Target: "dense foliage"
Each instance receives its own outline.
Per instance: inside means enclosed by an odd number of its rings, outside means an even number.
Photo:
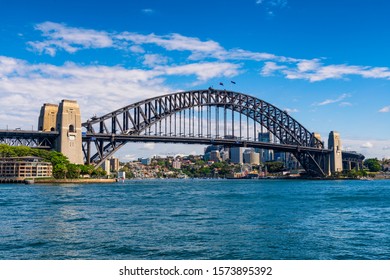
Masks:
[[[32,148],[24,146],[11,146],[4,144],[0,144],[0,157],[15,157],[34,156],[42,158],[45,161],[51,162],[53,166],[53,177],[60,179],[66,178],[73,179],[78,178],[82,175],[88,175],[94,177],[100,177],[106,175],[106,172],[102,168],[94,169],[94,167],[90,165],[85,165],[73,164],[69,162],[68,158],[61,153],[54,151],[50,151]]]
[[[230,165],[226,162],[217,162],[210,165],[206,165],[208,164],[206,162],[202,160],[198,160],[192,165],[188,165],[182,166],[182,172],[188,176],[192,178],[218,177],[224,177],[229,174],[233,174],[234,170],[235,167]]]
[[[364,165],[368,168],[370,172],[377,172],[381,170],[381,165],[380,161],[376,158],[370,158],[372,159],[367,159],[364,161]]]
[[[275,173],[282,172],[284,170],[284,166],[283,162],[277,161],[268,161],[270,162],[266,162],[265,165],[267,167],[267,171],[270,173]]]

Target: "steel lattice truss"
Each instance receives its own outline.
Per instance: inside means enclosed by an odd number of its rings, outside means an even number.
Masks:
[[[21,131],[16,131],[0,130],[0,144],[6,144],[12,146],[27,146],[36,148],[49,149],[54,148],[54,144],[55,140],[58,135],[58,132],[41,132],[27,131],[19,130]]]
[[[127,106],[100,117],[94,117],[82,124],[87,130],[84,140],[83,151],[88,162],[98,165],[129,141],[146,141],[192,143],[216,143],[228,145],[240,145],[250,147],[270,147],[262,139],[258,139],[258,131],[270,132],[274,136],[275,140],[272,146],[275,150],[291,151],[308,172],[320,176],[325,176],[328,151],[324,149],[324,144],[319,140],[308,130],[286,112],[262,100],[252,96],[235,92],[210,89],[175,93],[144,100]]]

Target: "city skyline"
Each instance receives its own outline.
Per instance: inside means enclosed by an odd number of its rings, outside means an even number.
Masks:
[[[246,93],[262,99],[286,111],[311,131],[320,133],[325,143],[330,130],[339,130],[344,149],[357,151],[369,157],[390,157],[390,131],[386,129],[390,112],[390,101],[387,95],[390,88],[390,58],[386,56],[390,42],[387,28],[389,21],[386,12],[390,6],[386,1],[319,1],[313,2],[288,0],[247,0],[243,1],[230,1],[228,5],[221,1],[164,1],[132,1],[128,4],[118,1],[82,2],[70,1],[55,3],[48,1],[0,1],[1,28],[0,67],[0,98],[3,109],[0,118],[3,127],[30,129],[37,126],[40,105],[49,102],[57,103],[62,99],[74,99],[79,102],[83,121],[95,114],[99,116],[124,106],[149,97],[185,90],[213,87]],[[159,150],[162,154],[175,153],[202,153],[204,146],[148,144],[128,144],[115,155],[123,160],[153,155]]]

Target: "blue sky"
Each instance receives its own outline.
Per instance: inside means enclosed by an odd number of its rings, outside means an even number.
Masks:
[[[344,149],[355,150],[369,157],[390,158],[390,54],[390,16],[390,2],[383,0],[305,1],[301,0],[213,0],[183,1],[174,0],[114,1],[40,1],[0,0],[0,100],[2,108],[0,112],[0,127],[31,129],[36,126],[40,106],[47,102],[57,103],[62,99],[76,99],[80,104],[84,120],[93,115],[103,114],[145,98],[177,91],[213,87],[218,88],[219,82],[224,82],[228,89],[256,96],[286,110],[309,130],[319,132],[325,139],[331,130],[340,131]],[[199,146],[131,144],[118,154],[122,160],[159,153],[201,153],[204,147]],[[233,79],[237,84],[228,84]]]

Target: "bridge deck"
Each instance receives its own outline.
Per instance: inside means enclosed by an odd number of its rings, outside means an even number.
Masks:
[[[270,149],[287,152],[308,151],[310,152],[329,153],[331,150],[311,147],[283,144],[237,139],[233,139],[197,137],[162,136],[158,135],[138,135],[114,134],[110,135],[97,133],[93,134],[88,133],[82,137],[84,142],[89,141],[101,140],[106,141],[129,142],[144,142],[167,143],[197,144],[204,145],[219,145],[243,147]]]
[[[10,138],[10,137],[27,139],[28,138],[44,137],[53,138],[58,136],[60,132],[56,131],[43,131],[23,130],[0,130],[0,137],[5,137]]]

